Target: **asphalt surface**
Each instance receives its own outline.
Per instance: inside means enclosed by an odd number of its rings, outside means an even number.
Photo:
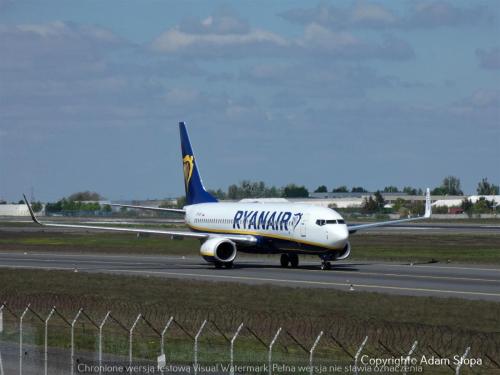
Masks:
[[[297,287],[329,288],[352,292],[363,291],[422,296],[448,297],[500,301],[500,267],[435,264],[406,264],[382,262],[353,262],[345,261],[333,263],[332,270],[326,271],[319,270],[319,261],[303,261],[298,269],[278,267],[279,257],[237,259],[233,269],[217,269],[197,257],[115,255],[77,254],[59,254],[10,252],[0,254],[0,267],[21,269],[67,270],[75,272],[98,272],[123,275],[150,276],[221,282],[237,282],[251,284],[270,284]]]

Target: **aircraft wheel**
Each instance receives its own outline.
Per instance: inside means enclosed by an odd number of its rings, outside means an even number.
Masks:
[[[330,270],[331,268],[331,263],[327,261],[323,261],[321,264],[321,269],[324,270]]]
[[[280,261],[281,267],[288,267],[289,263],[290,263],[290,259],[288,255],[289,254],[281,254]]]
[[[233,267],[233,262],[228,262],[224,264],[224,267],[227,269],[232,269]]]
[[[299,264],[299,258],[297,254],[289,254],[289,257],[292,269],[293,268],[297,268]]]

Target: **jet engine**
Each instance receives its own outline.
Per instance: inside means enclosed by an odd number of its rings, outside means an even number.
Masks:
[[[201,256],[208,262],[213,263],[221,263],[226,264],[230,263],[235,259],[237,251],[236,244],[232,241],[228,239],[221,237],[216,237],[206,240],[202,245],[200,251]]]
[[[351,248],[350,242],[347,242],[343,250],[338,253],[337,254],[335,260],[343,260],[349,257],[350,256]]]

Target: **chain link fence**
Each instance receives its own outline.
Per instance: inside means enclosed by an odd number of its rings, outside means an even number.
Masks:
[[[143,306],[143,312],[120,306],[113,311],[91,311],[67,306],[46,308],[40,306],[22,305],[18,302],[0,305],[0,374],[42,374],[117,373],[140,374],[144,373],[229,374],[261,373],[266,374],[372,373],[487,374],[500,374],[500,333],[458,332],[442,327],[374,322],[358,322],[333,316],[329,325],[320,327],[316,320],[298,319],[285,313],[248,314],[230,310],[219,309],[208,312],[195,310],[169,314],[152,306]],[[427,363],[440,359],[450,360],[440,363]]]

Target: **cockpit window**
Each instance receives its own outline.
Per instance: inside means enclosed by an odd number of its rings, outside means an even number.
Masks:
[[[328,224],[345,224],[345,220],[342,219],[336,220],[335,219],[331,220],[318,219],[316,222],[316,223],[318,226],[322,226]]]

